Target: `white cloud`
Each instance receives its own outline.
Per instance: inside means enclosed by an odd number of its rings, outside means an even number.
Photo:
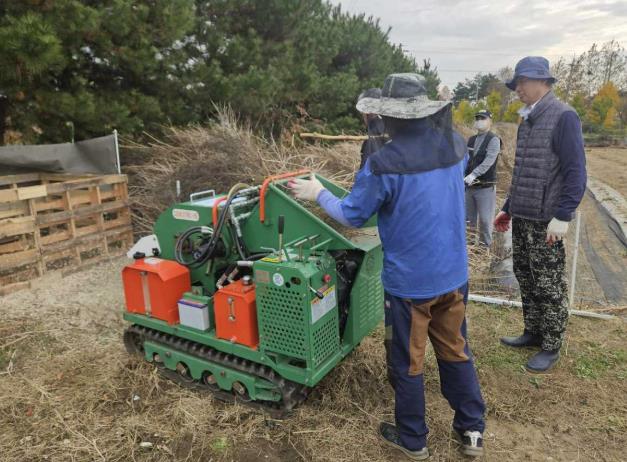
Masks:
[[[344,9],[353,13],[363,13],[381,18],[382,28],[392,27],[391,40],[396,43],[400,43],[419,60],[428,57],[438,68],[444,84],[452,87],[459,81],[472,76],[478,71],[493,72],[507,65],[514,66],[518,59],[527,55],[542,55],[551,60],[585,51],[595,42],[600,43],[615,39],[627,46],[627,1],[579,0],[554,0],[550,1],[526,0],[503,1],[491,0],[420,0],[388,0],[384,3],[379,0],[330,0],[335,4],[341,3]]]

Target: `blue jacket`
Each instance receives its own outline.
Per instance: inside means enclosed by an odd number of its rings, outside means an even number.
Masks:
[[[378,226],[384,252],[384,264],[382,279],[385,290],[394,296],[414,299],[434,297],[451,291],[463,285],[468,279],[465,231],[464,186],[463,180],[465,147],[464,140],[454,132],[450,141],[427,125],[418,122],[410,132],[397,135],[380,150],[369,158],[364,168],[358,172],[352,192],[341,201],[324,189],[318,197],[318,202],[331,216],[352,227],[361,227],[373,214],[378,214]]]

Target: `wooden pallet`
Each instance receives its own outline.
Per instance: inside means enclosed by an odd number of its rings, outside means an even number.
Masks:
[[[52,272],[73,272],[86,266],[124,253],[133,243],[133,238],[128,197],[127,179],[125,175],[106,175],[102,176],[35,173],[19,175],[0,176],[0,295],[31,286],[32,281]]]

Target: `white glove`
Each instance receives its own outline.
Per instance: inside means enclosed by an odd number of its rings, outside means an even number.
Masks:
[[[472,173],[468,175],[464,178],[464,181],[467,186],[473,185],[472,184],[476,179],[476,175]]]
[[[547,231],[546,241],[550,246],[554,243],[563,239],[566,234],[568,230],[569,222],[558,220],[557,218],[553,218],[548,224]]]
[[[310,180],[298,179],[291,180],[288,184],[288,188],[290,188],[293,195],[298,199],[310,201],[316,201],[319,194],[325,188],[315,176],[312,172]]]

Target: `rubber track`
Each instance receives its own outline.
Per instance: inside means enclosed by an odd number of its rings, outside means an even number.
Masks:
[[[217,399],[229,402],[237,401],[255,408],[265,409],[274,417],[283,417],[306,399],[310,388],[283,378],[275,371],[269,367],[231,354],[225,353],[205,345],[156,330],[138,325],[132,325],[124,332],[125,345],[130,354],[138,353],[137,347],[146,341],[150,341],[209,362],[221,365],[237,371],[253,375],[273,383],[282,394],[282,398],[279,402],[246,400],[240,396],[228,392],[194,379],[184,377],[179,374],[164,367],[158,367],[164,376],[187,388],[199,390],[207,390],[213,393]]]

